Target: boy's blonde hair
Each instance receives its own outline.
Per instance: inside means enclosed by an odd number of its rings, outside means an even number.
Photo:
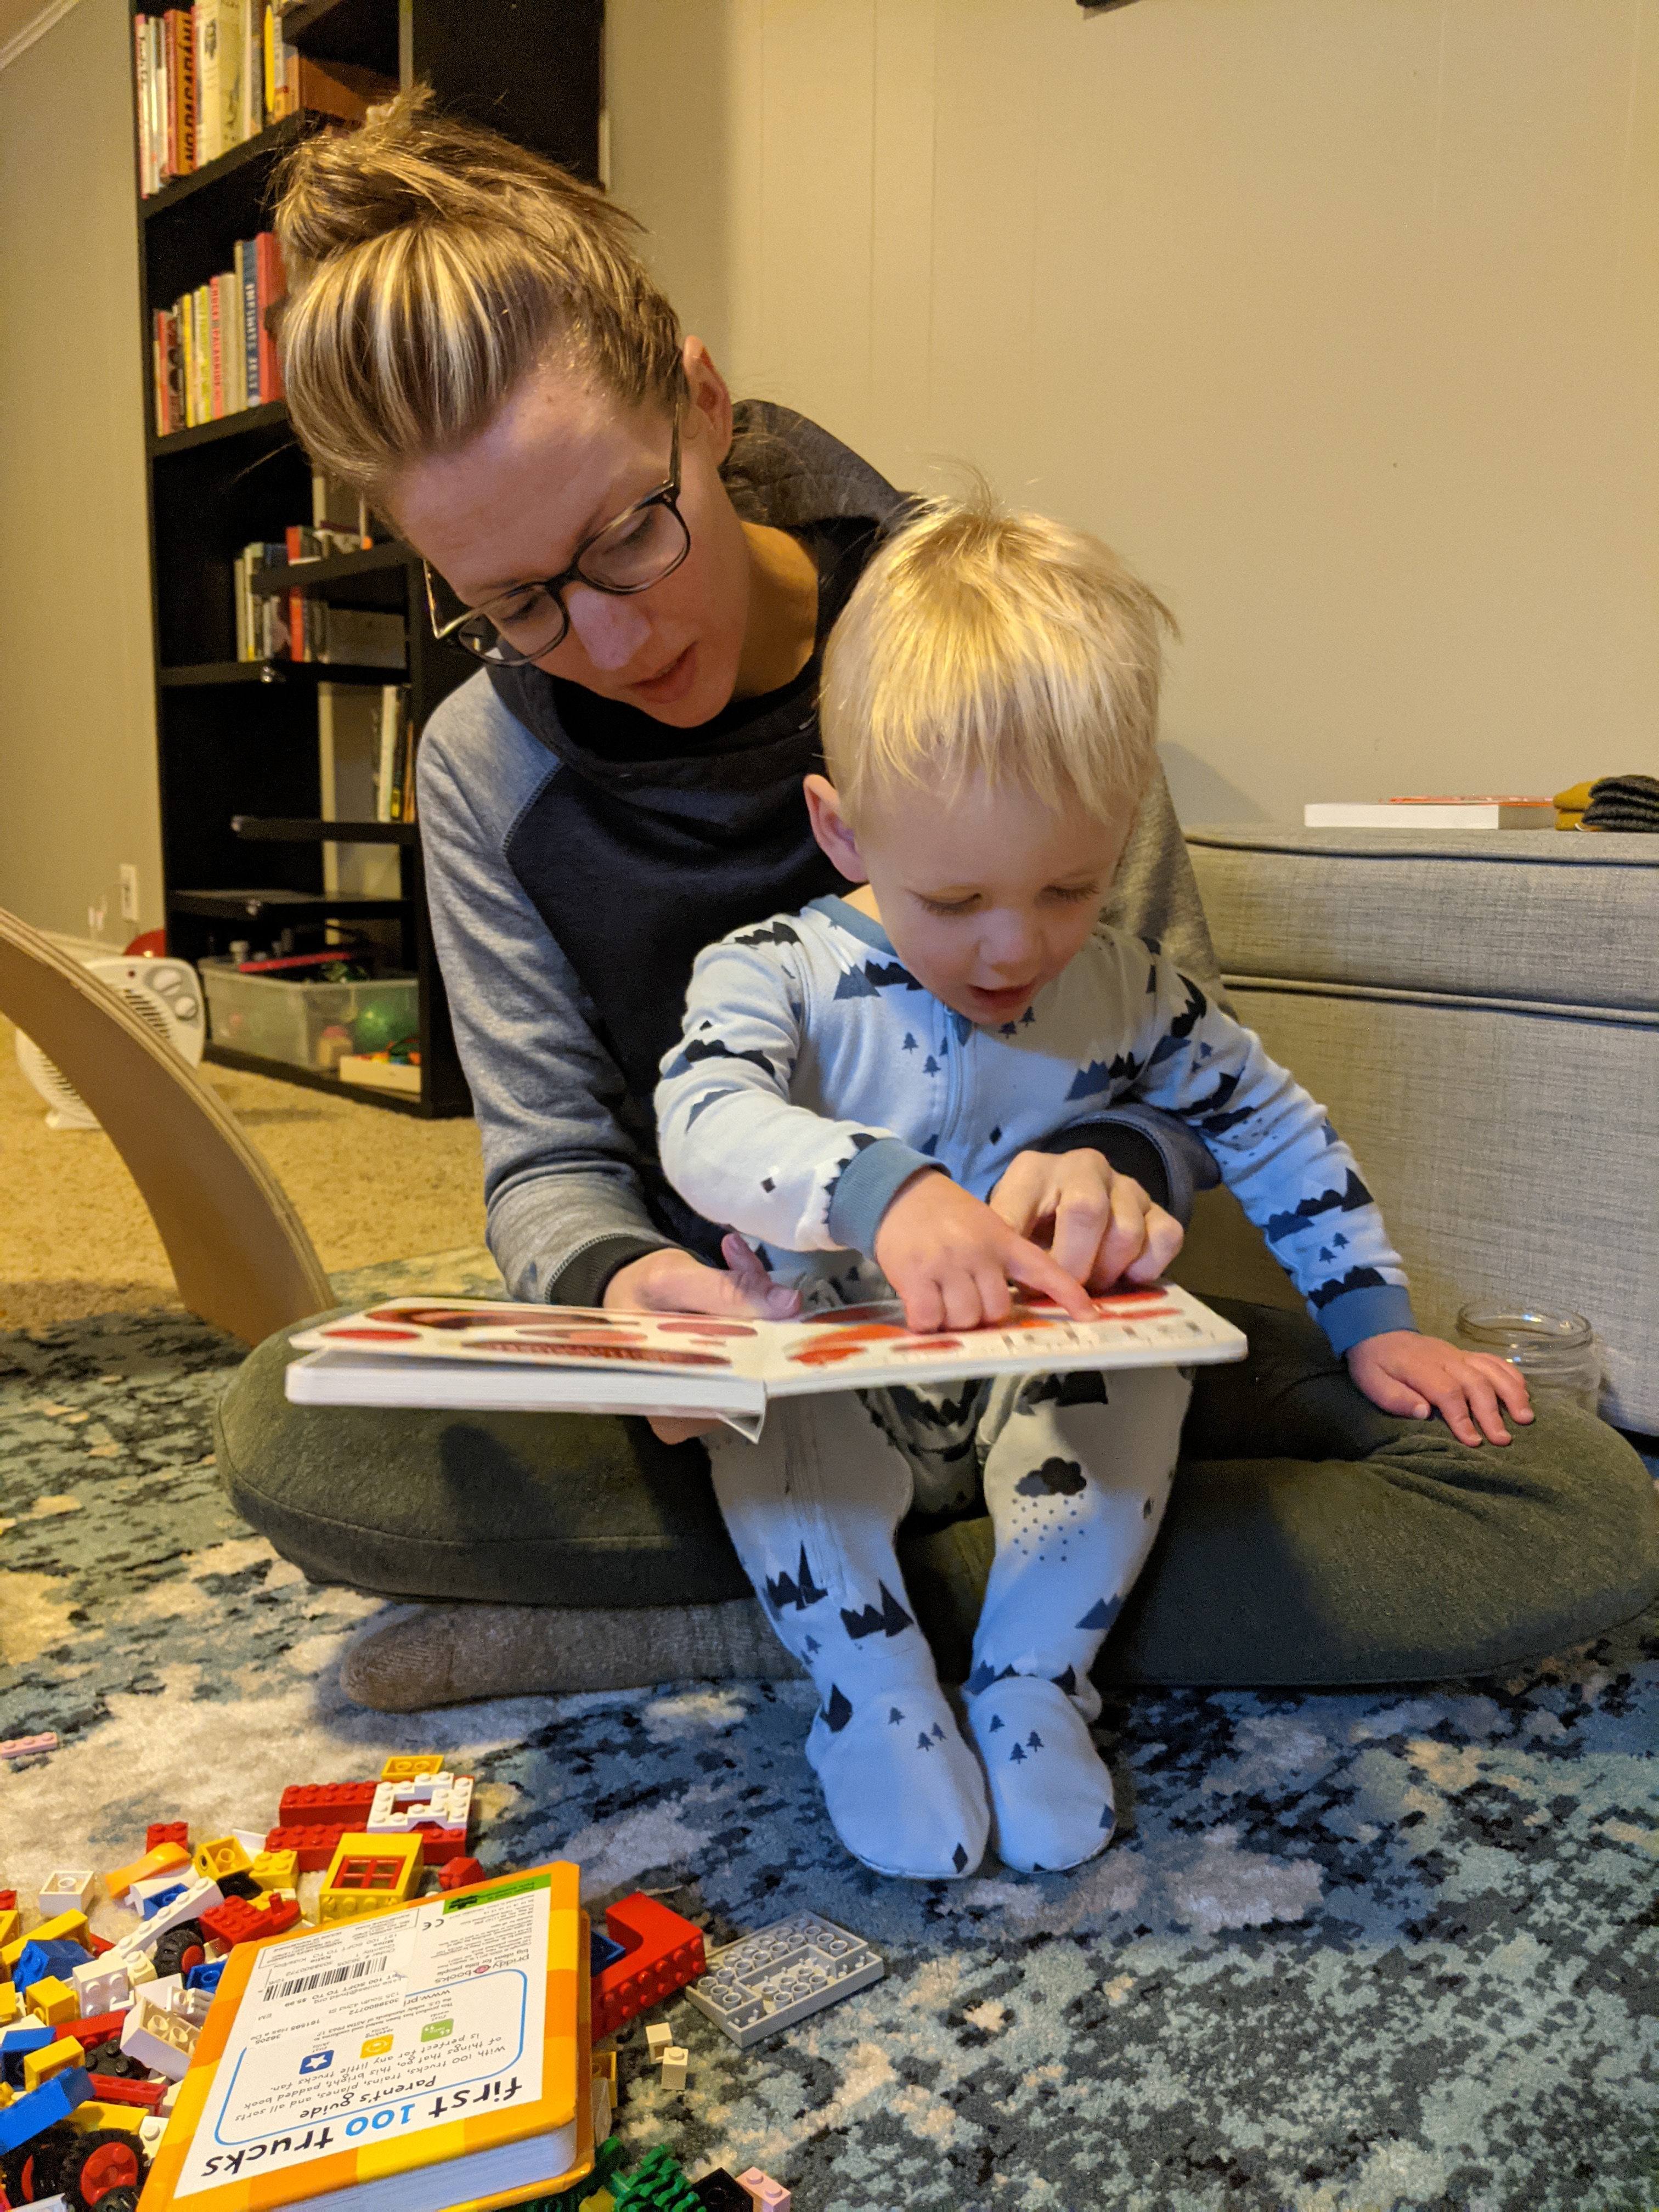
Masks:
[[[893,784],[1016,783],[1056,811],[1079,806],[1098,821],[1138,802],[1154,772],[1162,629],[1176,627],[1160,599],[1101,541],[1040,514],[1005,513],[982,484],[966,500],[935,500],[878,550],[865,569],[825,647],[819,720],[829,774],[853,825],[876,791]]]
[[[483,128],[438,114],[428,88],[418,87],[372,112],[357,131],[308,137],[283,164],[274,222],[289,278],[278,333],[290,415],[302,444],[325,471],[371,498],[381,498],[401,471],[426,457],[454,450],[479,433],[528,372],[562,355],[624,405],[675,403],[684,388],[680,328],[674,311],[647,276],[632,246],[637,223],[602,193],[545,159]]]

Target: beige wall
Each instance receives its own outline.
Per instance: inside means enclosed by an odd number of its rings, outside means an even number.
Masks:
[[[1659,765],[1659,0],[1153,0],[1089,17],[1069,0],[608,0],[611,185],[649,223],[662,276],[738,387],[804,408],[904,483],[924,481],[939,456],[980,463],[1006,496],[1050,507],[1105,534],[1153,578],[1182,622],[1164,717],[1170,780],[1187,819],[1297,818],[1304,799],[1426,790],[1553,789],[1583,775]]]
[[[131,112],[129,18],[122,0],[82,0],[0,72],[0,903],[36,925],[85,934],[88,907],[107,902],[106,940],[116,948],[161,918],[145,509],[143,400]],[[117,872],[125,861],[139,868],[140,921],[120,920]]]

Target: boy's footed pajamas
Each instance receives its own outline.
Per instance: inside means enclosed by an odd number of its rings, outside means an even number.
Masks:
[[[757,1445],[722,1431],[708,1438],[714,1490],[735,1547],[779,1636],[812,1679],[820,1703],[806,1745],[836,1829],[854,1855],[880,1872],[920,1878],[952,1878],[975,1870],[989,1833],[1006,1864],[1024,1870],[1072,1867],[1103,1849],[1113,1830],[1112,1784],[1087,1727],[1100,1710],[1088,1668],[1149,1552],[1164,1510],[1190,1386],[1176,1370],[1148,1370],[1110,1376],[1041,1376],[872,1394],[869,1407],[848,1391],[775,1403]],[[913,1501],[927,1512],[968,1508],[981,1487],[997,1543],[964,1698],[970,1749],[939,1685],[931,1650],[909,1612],[893,1537]]]

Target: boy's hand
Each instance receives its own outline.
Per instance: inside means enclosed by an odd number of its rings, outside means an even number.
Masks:
[[[1498,1445],[1510,1443],[1499,1403],[1519,1425],[1534,1419],[1525,1379],[1513,1364],[1493,1355],[1467,1352],[1443,1340],[1404,1330],[1382,1333],[1357,1343],[1346,1355],[1350,1374],[1359,1389],[1381,1409],[1399,1418],[1424,1419],[1437,1409],[1454,1436],[1467,1445],[1479,1445],[1483,1438]]]
[[[1103,1292],[1121,1279],[1138,1284],[1155,1280],[1179,1252],[1185,1237],[1182,1225],[1132,1178],[1114,1170],[1098,1151],[1085,1147],[1060,1156],[1027,1151],[1016,1156],[990,1196],[990,1207],[1020,1236],[1049,1250],[1054,1261],[1092,1291]]]
[[[712,1268],[677,1247],[650,1253],[619,1269],[606,1286],[602,1303],[605,1310],[699,1314],[730,1318],[792,1319],[801,1310],[799,1292],[774,1282],[744,1238],[733,1231],[723,1240],[721,1249],[730,1272]],[[708,1432],[722,1425],[716,1419],[652,1416],[648,1424],[660,1440],[672,1445]]]
[[[874,1239],[873,1256],[903,1303],[908,1324],[913,1330],[966,1329],[1005,1320],[1012,1308],[1008,1279],[1053,1299],[1077,1320],[1093,1319],[1091,1303],[1079,1280],[1048,1255],[1024,1238],[999,1214],[937,1170],[924,1170],[909,1179],[890,1202]]]

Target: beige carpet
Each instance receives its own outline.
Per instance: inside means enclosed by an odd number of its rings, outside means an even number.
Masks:
[[[269,1162],[296,1206],[327,1270],[337,1273],[400,1257],[483,1243],[483,1212],[478,1131],[471,1119],[432,1122],[258,1076],[208,1066],[202,1073]],[[12,1026],[0,1019],[0,1327],[31,1327],[106,1311],[178,1305],[166,1255],[135,1186],[108,1139],[98,1132],[52,1132],[46,1127],[46,1108],[16,1068]]]

